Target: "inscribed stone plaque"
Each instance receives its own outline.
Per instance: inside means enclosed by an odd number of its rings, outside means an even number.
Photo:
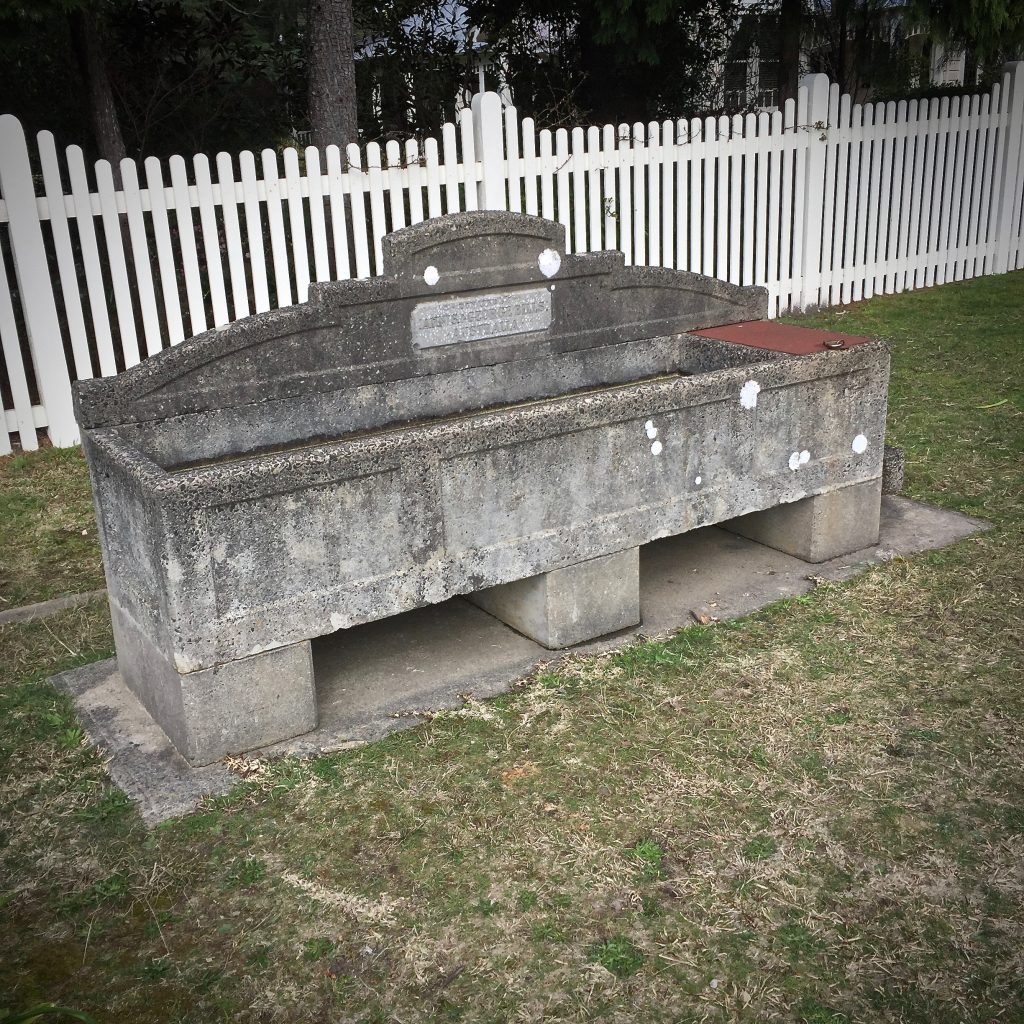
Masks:
[[[413,309],[411,321],[412,342],[415,347],[424,348],[546,330],[552,322],[551,295],[546,287],[526,290],[466,297],[420,303]]]

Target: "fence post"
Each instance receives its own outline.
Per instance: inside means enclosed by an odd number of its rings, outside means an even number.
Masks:
[[[503,108],[500,96],[494,92],[485,92],[473,95],[471,107],[473,119],[476,156],[481,164],[482,177],[478,185],[478,208],[482,210],[507,210],[504,151]]]
[[[1013,268],[1014,262],[1011,258],[1011,244],[1016,251],[1016,215],[1019,210],[1024,174],[1021,164],[1022,129],[1024,125],[1024,60],[1005,64],[1003,71],[1009,78],[1001,99],[1006,119],[1003,129],[1000,190],[994,206],[995,215],[996,249],[992,273],[1004,273]]]
[[[808,132],[803,225],[804,233],[802,248],[803,259],[800,308],[820,303],[823,216],[826,155],[828,147],[830,84],[827,75],[818,73],[802,76],[800,84],[807,88],[807,125],[797,126]]]
[[[7,206],[11,248],[20,300],[25,320],[30,350],[41,400],[46,414],[50,439],[54,446],[66,447],[79,443],[79,434],[73,411],[70,377],[66,361],[40,222],[27,143],[21,123],[12,114],[0,115],[0,189]]]

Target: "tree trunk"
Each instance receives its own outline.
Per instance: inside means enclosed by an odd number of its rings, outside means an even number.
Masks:
[[[796,99],[799,86],[802,16],[803,0],[780,0],[779,35],[780,44],[779,53],[780,68],[779,72],[780,108],[788,98]]]
[[[104,46],[96,12],[90,8],[82,8],[70,13],[72,39],[88,94],[90,116],[95,143],[100,157],[111,162],[116,185],[120,185],[120,161],[127,156],[113,93],[108,76]]]
[[[308,12],[309,52],[309,112],[314,144],[320,148],[332,144],[340,146],[344,164],[346,145],[358,141],[352,0],[309,0]]]

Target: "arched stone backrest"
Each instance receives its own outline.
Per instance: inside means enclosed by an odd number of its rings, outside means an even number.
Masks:
[[[621,252],[565,255],[564,230],[559,223],[517,213],[479,212],[448,215],[394,233],[383,238],[384,274],[372,279],[313,284],[305,303],[252,316],[192,338],[112,378],[83,381],[76,385],[76,409],[82,429],[151,422],[333,392],[521,360],[558,359],[581,350],[675,335],[695,329],[765,317],[767,301],[764,289],[730,285],[708,277],[662,269],[625,267]]]

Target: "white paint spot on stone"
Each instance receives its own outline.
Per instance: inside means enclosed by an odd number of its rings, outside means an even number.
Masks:
[[[696,475],[694,482],[696,486],[700,486],[702,483],[702,477],[698,475],[697,477]]]
[[[648,420],[645,424],[645,431],[648,439],[653,440],[658,436],[658,430],[655,426],[652,420]]]
[[[810,453],[806,450],[801,450],[799,457],[799,464],[803,465],[807,464],[810,460]]]
[[[853,439],[852,446],[853,452],[859,455],[864,453],[868,446],[868,440],[864,434],[859,434]]]
[[[561,258],[559,253],[555,250],[549,248],[540,253],[538,260],[538,266],[540,270],[545,277],[552,277],[559,271],[561,263]]]
[[[800,453],[795,451],[790,454],[788,462],[789,467],[792,471],[796,471],[799,467],[800,463]]]
[[[662,442],[655,440],[651,446],[651,453],[656,456],[662,452],[663,448]]]
[[[757,406],[758,395],[761,389],[760,385],[757,381],[749,380],[742,387],[740,393],[740,404],[745,409],[753,409]]]
[[[336,612],[331,614],[331,625],[333,630],[338,630],[344,627],[345,623],[343,616]]]
[[[425,269],[423,276],[425,283],[429,286],[433,286],[438,283],[440,275],[438,270],[435,266],[431,265]]]

